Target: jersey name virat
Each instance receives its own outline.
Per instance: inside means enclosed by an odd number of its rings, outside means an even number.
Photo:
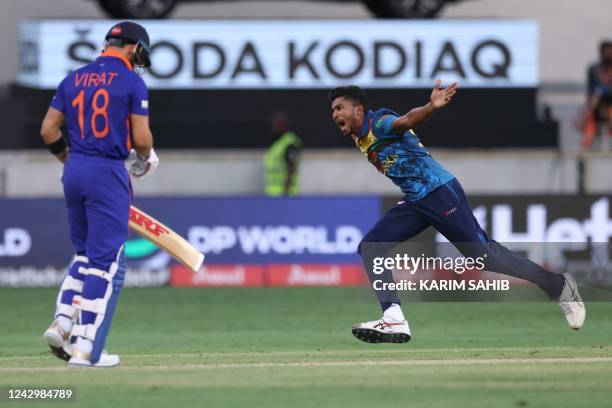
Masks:
[[[108,49],[94,61],[68,74],[58,88],[51,104],[52,107],[66,114],[66,124],[71,152],[91,156],[99,156],[113,159],[124,160],[128,157],[132,143],[129,114],[148,116],[148,90],[142,78],[132,70],[131,63],[117,51],[113,49]]]

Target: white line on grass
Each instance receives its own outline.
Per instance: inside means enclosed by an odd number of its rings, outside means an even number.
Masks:
[[[434,359],[400,360],[368,360],[346,361],[328,361],[294,362],[284,363],[280,362],[270,363],[241,363],[199,364],[169,364],[157,365],[121,366],[118,370],[177,370],[202,369],[261,368],[306,367],[349,367],[372,366],[423,366],[446,365],[480,365],[503,364],[544,364],[567,363],[587,363],[612,362],[612,357],[560,357],[558,358],[511,358],[465,359]],[[65,371],[67,367],[8,367],[0,368],[0,372],[28,372],[51,371]]]
[[[524,353],[535,352],[539,353],[547,351],[555,351],[569,349],[575,352],[576,348],[563,346],[545,346],[541,347],[493,347],[471,348],[424,348],[412,349],[350,350],[303,350],[281,351],[264,351],[260,352],[256,351],[232,352],[202,352],[180,353],[121,353],[122,357],[138,358],[145,357],[190,357],[194,356],[199,358],[208,356],[215,357],[221,357],[225,356],[232,357],[242,356],[249,357],[265,356],[266,357],[303,355],[314,358],[325,355],[364,354],[400,354],[404,355],[424,353],[434,353],[438,352],[447,353],[475,353],[493,351],[501,353],[515,351],[520,351]],[[46,352],[45,354],[22,356],[17,355],[7,356],[0,356],[0,362],[14,360],[33,360],[50,357]],[[606,350],[612,348],[612,346],[606,346]],[[590,349],[588,346],[583,349]]]

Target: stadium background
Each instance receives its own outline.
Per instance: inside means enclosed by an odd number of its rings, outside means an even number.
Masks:
[[[100,397],[99,404],[118,403],[120,395],[139,396],[135,404],[156,401],[163,405],[180,398],[177,389],[189,388],[182,401],[282,406],[293,402],[290,393],[321,405],[357,398],[354,403],[412,398],[417,406],[450,406],[425,383],[449,379],[456,368],[452,361],[438,371],[424,374],[423,381],[393,371],[396,378],[418,383],[416,392],[362,396],[359,380],[342,380],[344,360],[364,356],[369,360],[449,359],[447,349],[456,358],[489,358],[492,367],[508,356],[524,360],[531,374],[501,365],[489,384],[483,377],[452,386],[447,396],[458,406],[503,406],[572,401],[583,406],[604,406],[612,385],[601,377],[610,377],[609,303],[596,303],[590,316],[591,330],[579,338],[566,338],[560,315],[543,305],[513,305],[513,313],[505,314],[504,305],[462,305],[466,314],[452,320],[453,306],[415,304],[410,313],[423,342],[411,343],[418,354],[403,355],[385,348],[372,352],[352,343],[348,327],[354,320],[375,318],[376,305],[364,286],[355,246],[383,212],[402,196],[336,131],[329,116],[325,86],[312,79],[306,85],[270,88],[264,80],[248,86],[232,84],[212,89],[200,85],[189,87],[189,79],[179,88],[162,83],[151,91],[152,128],[161,161],[157,174],[135,184],[135,204],[175,229],[208,255],[204,267],[196,275],[175,264],[168,256],[134,235],[128,244],[129,271],[126,286],[151,288],[125,290],[109,345],[125,356],[125,365],[146,370],[160,359],[172,369],[188,369],[180,364],[310,364],[313,349],[339,355],[312,358],[317,364],[329,358],[341,361],[323,376],[339,389],[338,398],[314,377],[296,375],[286,382],[265,371],[272,384],[252,382],[258,368],[246,379],[235,377],[244,399],[217,394],[222,388],[198,369],[164,389],[161,377],[146,385],[125,375],[125,390],[112,397]],[[442,31],[474,20],[491,25],[478,35],[487,40],[497,24],[525,22],[536,26],[536,35],[523,36],[520,29],[500,41],[528,49],[527,67],[537,74],[461,88],[454,104],[428,122],[419,133],[434,156],[458,176],[490,234],[499,241],[528,243],[555,237],[583,242],[596,239],[591,224],[598,224],[597,237],[609,240],[612,230],[609,205],[612,194],[612,154],[603,148],[580,151],[580,135],[571,124],[584,103],[586,67],[597,59],[597,43],[610,35],[610,2],[468,0],[446,6],[439,19],[417,23]],[[91,0],[11,0],[0,3],[0,41],[4,56],[0,61],[0,120],[4,126],[0,143],[0,288],[0,373],[7,374],[0,384],[68,384],[36,370],[51,365],[38,338],[53,308],[54,290],[60,280],[71,255],[59,180],[60,166],[41,145],[37,131],[53,90],[36,84],[37,76],[54,64],[65,70],[73,64],[66,51],[54,57],[44,53],[52,44],[19,27],[26,19],[34,26],[46,19],[61,19],[70,35],[58,42],[66,46],[82,40],[96,43],[76,51],[91,57],[102,41],[87,28],[110,23]],[[192,23],[198,28],[184,38],[207,41],[207,24],[227,24],[223,32],[209,36],[216,40],[230,35],[230,24],[258,19],[264,28],[273,20],[290,21],[305,19],[330,29],[338,19],[359,29],[362,24],[386,24],[371,17],[360,3],[241,1],[181,5],[166,23],[170,32]],[[300,197],[276,199],[263,198],[263,153],[272,140],[268,134],[269,118],[276,109],[285,109],[306,147],[301,166]],[[427,86],[378,82],[366,74],[373,106],[385,104],[402,112],[427,99]],[[540,353],[541,357],[598,359],[580,366],[590,384],[574,394],[560,392],[572,379],[567,361],[557,360],[559,372],[550,373],[526,360]],[[100,384],[113,384],[112,377],[101,375],[99,385],[68,376],[88,395],[100,396]],[[546,331],[535,334],[520,317],[531,314]],[[547,379],[549,384],[533,390],[519,378]],[[289,328],[260,329],[280,310],[279,323]],[[228,366],[215,373],[229,381],[241,367]],[[246,319],[252,323],[237,331],[225,321]],[[10,311],[16,301],[25,303],[20,320]],[[477,77],[461,53],[468,82]],[[242,314],[225,309],[224,303],[249,309]],[[159,396],[147,395],[150,385],[163,387]],[[451,39],[457,49],[468,49],[460,37]],[[480,366],[468,367],[459,375],[475,375]],[[348,369],[369,371],[351,359]],[[160,333],[160,324],[183,336]],[[512,53],[511,64],[525,59]],[[481,393],[483,399],[469,400],[472,393]],[[194,328],[192,319],[208,319]],[[504,334],[503,345],[491,333]],[[610,285],[608,273],[598,283]],[[319,41],[338,40],[322,34]],[[375,40],[402,41],[392,36]],[[358,34],[368,41],[367,29]],[[376,387],[399,384],[392,380]],[[400,21],[410,30],[411,20]],[[495,322],[501,312],[506,320]]]

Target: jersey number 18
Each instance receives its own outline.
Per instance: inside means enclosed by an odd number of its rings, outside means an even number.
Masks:
[[[108,135],[109,131],[108,116],[107,110],[109,102],[109,95],[107,90],[103,88],[100,88],[94,93],[91,105],[93,111],[90,122],[90,126],[93,132],[95,138],[103,138]],[[84,90],[81,90],[77,96],[72,101],[72,107],[78,107],[78,123],[80,128],[82,140],[85,138],[84,121]],[[104,120],[104,126],[102,130],[98,130],[96,126],[96,120],[100,115]],[[101,96],[103,100],[100,106],[99,100]]]

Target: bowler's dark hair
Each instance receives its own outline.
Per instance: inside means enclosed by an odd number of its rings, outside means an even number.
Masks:
[[[328,95],[330,105],[337,97],[342,97],[351,101],[355,104],[361,104],[364,108],[364,110],[367,110],[367,106],[366,102],[367,100],[365,92],[359,87],[351,85],[352,86],[345,86],[337,87],[331,90]]]

